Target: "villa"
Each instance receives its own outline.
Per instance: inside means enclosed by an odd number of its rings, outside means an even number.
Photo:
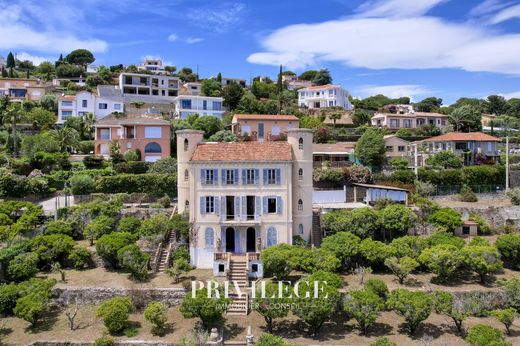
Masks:
[[[349,100],[349,93],[339,85],[335,85],[327,84],[329,85],[312,86],[298,90],[298,103],[301,108],[315,109],[333,107],[340,107],[350,111],[353,107]]]
[[[416,112],[410,112],[406,113],[375,113],[371,120],[372,126],[388,128],[392,130],[407,129],[416,129],[426,125],[434,126],[438,128],[443,132],[446,132],[448,128],[448,116],[443,114],[438,113]]]
[[[117,93],[106,96],[101,96],[106,94],[106,89],[111,87],[99,85],[97,94],[86,91],[79,92],[75,95],[63,95],[59,97],[58,106],[58,117],[57,124],[63,124],[67,117],[76,116],[82,117],[88,113],[93,113],[96,119],[100,119],[114,112],[124,112],[124,105],[123,98]]]
[[[191,264],[198,268],[213,269],[214,276],[225,276],[235,261],[243,262],[249,277],[263,277],[263,271],[259,253],[267,247],[282,243],[292,244],[293,236],[300,236],[307,241],[311,241],[312,215],[312,131],[307,129],[290,129],[287,134],[287,141],[212,143],[203,142],[203,131],[185,130],[177,131],[178,185],[178,204],[180,213],[188,212],[191,224],[190,249]]]
[[[175,117],[180,118],[185,118],[189,115],[198,114],[201,116],[213,116],[221,118],[225,111],[223,107],[223,97],[215,97],[192,95],[180,95],[174,99],[175,111]]]
[[[285,136],[290,129],[299,128],[299,118],[293,115],[273,115],[251,114],[234,114],[232,121],[232,132],[239,136],[244,136],[247,134],[252,141],[260,141],[258,142],[282,139],[284,134]]]
[[[46,91],[45,84],[42,80],[38,79],[7,78],[2,78],[0,81],[0,95],[10,96],[9,97],[11,101],[39,101]]]

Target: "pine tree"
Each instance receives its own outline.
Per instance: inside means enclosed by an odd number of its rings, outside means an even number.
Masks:
[[[217,76],[217,79],[216,79],[220,84],[222,81],[222,76],[220,72],[219,72]]]
[[[16,64],[14,56],[11,51],[10,53],[9,51],[8,57],[7,55],[6,67],[11,69],[16,67]]]

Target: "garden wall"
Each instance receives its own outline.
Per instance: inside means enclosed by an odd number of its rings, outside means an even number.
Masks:
[[[185,288],[137,288],[133,289],[117,288],[89,287],[55,287],[52,292],[52,302],[59,305],[63,306],[77,303],[79,305],[99,305],[105,300],[118,296],[126,296],[130,298],[136,307],[143,307],[152,301],[158,301],[170,307],[179,305],[186,294]]]
[[[140,340],[127,340],[125,341],[115,341],[113,345],[116,346],[173,346],[176,344],[170,343],[156,342],[152,342]],[[75,342],[53,341],[37,341],[29,344],[31,346],[92,346],[94,343],[80,342]]]
[[[470,212],[475,212],[479,214],[483,217],[494,227],[499,227],[503,225],[508,224],[514,225],[520,227],[520,207],[516,206],[479,206],[475,206],[467,207],[454,207],[452,208],[462,213],[463,219],[468,219]]]

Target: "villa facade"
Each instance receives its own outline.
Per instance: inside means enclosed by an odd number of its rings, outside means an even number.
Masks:
[[[249,277],[263,277],[263,269],[259,254],[266,247],[282,243],[292,244],[293,236],[298,235],[308,242],[311,236],[312,220],[312,131],[307,129],[293,129],[288,131],[287,141],[265,142],[203,143],[203,131],[191,130],[177,131],[178,183],[178,197],[179,213],[188,212],[192,224],[190,246],[191,263],[198,268],[213,269],[214,276],[224,276],[228,268],[230,256],[246,256]]]

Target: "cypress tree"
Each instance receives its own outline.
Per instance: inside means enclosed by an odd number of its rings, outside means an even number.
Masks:
[[[217,76],[217,80],[220,84],[222,81],[222,76],[220,72],[219,72]]]
[[[280,68],[278,76],[277,85],[277,91],[279,95],[283,90],[282,75],[282,65],[280,65]]]
[[[16,67],[16,64],[14,56],[11,51],[10,53],[9,51],[8,57],[7,55],[6,67],[11,69]]]

